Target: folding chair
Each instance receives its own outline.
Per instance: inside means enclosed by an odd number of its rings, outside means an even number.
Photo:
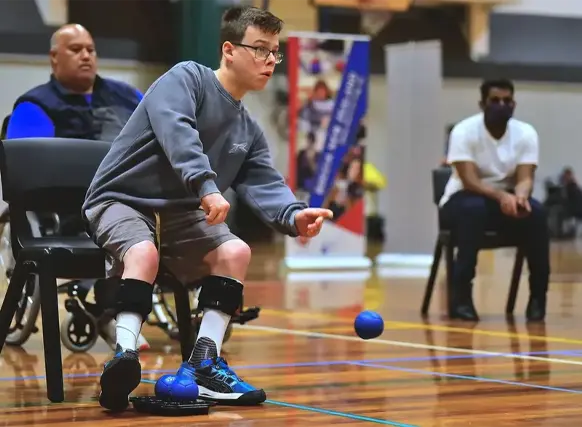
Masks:
[[[421,311],[422,315],[426,315],[429,309],[443,250],[445,248],[446,270],[447,298],[448,303],[447,305],[450,315],[452,288],[452,275],[454,263],[454,253],[457,243],[451,230],[443,228],[439,216],[439,230],[435,245],[433,260],[429,277],[426,286]],[[507,315],[513,314],[515,306],[524,260],[524,253],[518,242],[511,237],[495,231],[486,231],[482,244],[480,249],[494,249],[512,247],[517,248],[506,307],[505,311]],[[444,192],[447,183],[452,173],[451,167],[441,167],[432,171],[433,201],[438,208],[438,204]]]
[[[6,136],[7,131],[8,129],[8,125],[11,115],[9,115],[5,117],[0,128],[0,139],[4,139]]]
[[[0,141],[0,169],[2,182],[3,198],[9,205],[11,228],[11,243],[16,264],[0,312],[0,353],[3,347],[28,275],[37,274],[39,280],[47,389],[47,396],[51,402],[62,402],[64,398],[63,374],[56,279],[104,278],[105,272],[105,253],[86,235],[32,237],[26,215],[27,211],[63,214],[80,214],[85,195],[99,165],[111,146],[110,142],[56,138],[26,138]],[[188,290],[176,280],[168,280],[174,291],[183,358],[187,358],[192,344]],[[169,276],[161,266],[160,271],[166,276]]]

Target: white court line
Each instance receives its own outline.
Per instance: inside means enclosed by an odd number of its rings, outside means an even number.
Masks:
[[[396,341],[379,339],[373,339],[365,341],[358,337],[340,335],[307,331],[271,327],[254,325],[240,325],[234,324],[233,326],[237,328],[262,331],[276,333],[316,338],[335,339],[335,340],[365,342],[364,343],[390,345],[400,347],[439,351],[456,353],[475,354],[494,356],[515,359],[538,361],[574,365],[582,365],[582,361],[569,360],[545,357],[494,352],[481,350],[456,348],[417,343]]]

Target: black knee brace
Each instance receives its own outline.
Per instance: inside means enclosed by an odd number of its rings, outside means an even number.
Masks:
[[[203,310],[207,308],[221,311],[229,316],[233,316],[238,313],[242,305],[243,299],[243,286],[241,282],[231,278],[220,276],[210,275],[205,277],[200,281],[201,285],[201,289],[198,298],[198,309]]]
[[[121,277],[112,277],[110,278],[97,280],[94,284],[94,292],[95,302],[98,306],[104,310],[109,309],[115,308],[117,303],[117,297],[121,281]]]
[[[122,279],[119,284],[119,287],[117,293],[117,300],[116,309],[117,313],[124,312],[131,312],[139,314],[144,321],[151,312],[152,310],[153,285],[150,284],[144,281],[133,279]]]

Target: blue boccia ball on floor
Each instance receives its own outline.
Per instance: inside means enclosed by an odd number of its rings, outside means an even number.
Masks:
[[[382,318],[378,313],[371,311],[362,311],[356,318],[354,324],[355,331],[357,335],[361,338],[365,340],[376,338],[382,334],[384,330],[384,322]]]
[[[155,385],[155,393],[156,397],[161,398],[167,398],[171,397],[171,389],[176,377],[175,375],[164,375],[158,379]]]
[[[158,379],[155,385],[155,396],[162,399],[170,399],[174,401],[192,401],[197,399],[199,394],[199,389],[197,384],[194,379],[185,376],[165,375]]]

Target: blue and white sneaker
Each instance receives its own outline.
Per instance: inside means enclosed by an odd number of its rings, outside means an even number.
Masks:
[[[266,400],[266,393],[261,389],[257,389],[239,378],[234,371],[229,368],[226,360],[221,357],[215,357],[201,362],[199,366],[194,367],[187,362],[182,363],[176,375],[179,376],[187,376],[195,379],[199,388],[199,399],[210,401],[225,405],[242,406],[258,405],[262,403]]]
[[[115,357],[106,363],[100,379],[101,391],[99,397],[99,402],[102,407],[113,412],[119,412],[125,410],[129,404],[129,394],[140,384],[141,378],[141,365],[139,361],[139,356],[137,351],[129,350],[124,350],[117,344]]]

